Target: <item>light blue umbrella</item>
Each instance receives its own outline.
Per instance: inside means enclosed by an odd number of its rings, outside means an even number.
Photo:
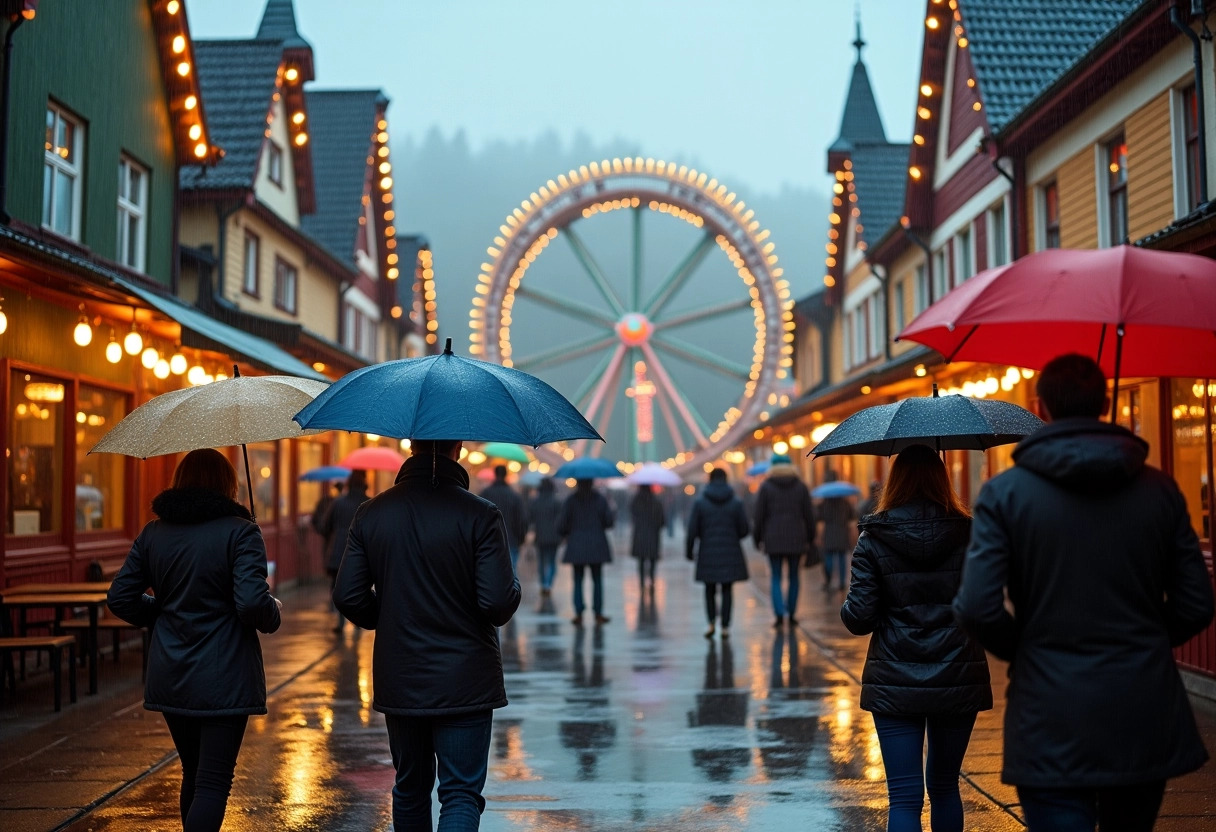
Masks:
[[[402,439],[429,440],[442,439],[511,442],[535,447],[545,443],[582,438],[604,440],[576,408],[551,386],[528,373],[494,364],[453,355],[449,338],[444,352],[438,355],[383,362],[351,372],[334,383],[292,418],[303,427],[355,431]]]
[[[308,481],[323,482],[344,479],[348,478],[352,470],[341,466],[321,466],[308,470],[299,477],[299,481]]]
[[[766,473],[770,467],[770,463],[767,461],[760,461],[748,468],[745,472],[746,476],[757,476]]]
[[[559,467],[553,475],[559,479],[571,478],[576,480],[589,479],[617,478],[624,476],[615,463],[608,460],[592,457],[582,457],[566,463]]]
[[[818,486],[810,492],[812,497],[819,499],[856,496],[860,495],[861,491],[857,486],[850,482],[844,481],[833,481]]]

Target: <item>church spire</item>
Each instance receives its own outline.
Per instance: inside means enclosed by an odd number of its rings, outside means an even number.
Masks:
[[[860,13],[860,4],[855,5],[855,22],[856,34],[855,39],[852,44],[857,52],[856,60],[859,64],[862,60],[862,50],[866,44],[862,36]]]

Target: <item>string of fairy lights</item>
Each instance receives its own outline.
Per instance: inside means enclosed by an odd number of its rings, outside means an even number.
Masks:
[[[161,31],[165,33],[160,42],[162,64],[172,69],[169,73],[172,112],[175,116],[180,146],[189,149],[188,153],[195,161],[202,162],[219,157],[223,151],[209,144],[187,25],[179,0],[168,0],[154,8]],[[178,90],[185,94],[172,94]],[[189,141],[180,141],[181,136]]]

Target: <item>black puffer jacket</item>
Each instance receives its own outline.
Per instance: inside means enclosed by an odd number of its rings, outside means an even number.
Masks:
[[[633,498],[630,505],[632,524],[632,537],[631,556],[640,559],[658,559],[661,555],[661,532],[665,525],[665,513],[661,502],[648,487],[643,486]]]
[[[534,542],[537,547],[556,547],[561,543],[562,537],[558,527],[559,522],[562,512],[562,503],[552,491],[542,492],[533,498],[528,508],[528,519],[534,534]]]
[[[151,507],[158,518],[144,527],[109,590],[108,603],[112,613],[133,625],[152,628],[145,687],[146,709],[193,716],[266,714],[266,682],[257,631],[272,633],[280,626],[279,610],[268,588],[265,547],[259,529],[243,506],[212,491],[193,489],[169,489],[156,496]],[[143,594],[150,587],[155,595]]]
[[[985,483],[976,502],[971,541],[955,610],[989,650],[1011,662],[1004,735],[1003,782],[1038,787],[1108,787],[1166,779],[1199,768],[1207,758],[1171,649],[1201,631],[1213,617],[1213,589],[1183,497],[1173,479],[1146,464],[1147,444],[1123,428],[1092,419],[1066,419],[1050,423],[1020,443],[1012,454],[1017,466]],[[1015,612],[1005,609],[1006,590]]]
[[[927,501],[918,501],[865,517],[853,557],[850,590],[840,613],[847,628],[858,636],[872,633],[862,679],[861,708],[877,713],[916,715],[973,713],[993,707],[989,670],[983,648],[956,623],[950,606],[959,585],[970,525],[968,518],[949,514],[943,506]]]
[[[321,521],[319,531],[329,542],[326,564],[327,571],[332,574],[337,572],[345,550],[348,529],[358,509],[367,499],[367,486],[347,491],[333,500]]]
[[[520,585],[513,572],[501,513],[492,503],[468,492],[468,475],[458,463],[446,457],[408,458],[397,477],[395,485],[362,505],[350,527],[346,552],[336,579],[333,599],[340,612],[361,628],[377,630],[373,655],[374,709],[393,715],[457,714],[504,707],[507,703],[497,628],[508,622],[520,603]],[[432,461],[437,484],[432,484]]]
[[[502,514],[510,546],[518,547],[526,538],[528,527],[527,509],[523,498],[505,481],[496,481],[482,491],[481,496],[495,505]]]
[[[774,555],[800,555],[808,550],[816,535],[816,522],[808,488],[791,470],[787,473],[771,474],[759,488],[754,513],[753,537],[757,547],[762,547],[766,553]]]
[[[747,580],[748,572],[740,540],[748,535],[749,529],[744,506],[726,482],[710,482],[693,505],[686,534],[686,556],[697,561],[695,580],[705,583],[730,583]]]

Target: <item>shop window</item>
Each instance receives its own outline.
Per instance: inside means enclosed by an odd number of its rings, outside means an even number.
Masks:
[[[291,457],[292,443],[288,440],[281,440],[279,444],[278,458],[279,462],[279,482],[283,485],[277,489],[278,501],[278,515],[281,519],[291,516],[290,501],[291,495],[287,484],[291,482]]]
[[[324,445],[320,442],[301,439],[297,444],[297,452],[300,475],[324,464]],[[330,484],[297,480],[297,496],[298,512],[302,515],[306,512],[311,514],[328,485]]]
[[[1061,243],[1060,228],[1059,196],[1057,182],[1053,180],[1042,187],[1041,192],[1042,202],[1043,236],[1042,244],[1044,249],[1059,248]]]
[[[1212,408],[1216,417],[1216,379],[1172,379],[1171,384],[1171,408],[1173,443],[1172,474],[1185,498],[1191,522],[1200,538],[1211,545],[1210,504],[1212,489],[1208,477],[1208,455],[1212,453],[1213,437],[1210,433],[1204,407]]]
[[[276,519],[276,442],[271,442],[247,444],[249,467],[249,477],[252,481],[253,491],[253,504],[257,522],[262,525],[272,525]],[[238,502],[249,508],[249,494],[243,459],[238,451],[235,463],[238,482]]]
[[[125,491],[125,457],[117,454],[88,454],[89,450],[126,414],[127,398],[125,394],[80,384],[75,414],[76,464],[75,528],[79,531],[104,530],[120,530],[124,527]]]
[[[41,225],[72,240],[80,240],[81,199],[83,187],[83,148],[84,128],[82,123],[54,104],[48,104],[46,112],[43,175],[43,191]]]
[[[142,273],[145,269],[146,237],[148,206],[147,186],[148,172],[144,167],[124,156],[120,159],[118,172],[117,227],[117,259],[121,264]]]
[[[1114,246],[1126,242],[1128,235],[1127,182],[1127,159],[1128,147],[1121,133],[1103,146],[1103,154],[1106,170],[1106,187],[1105,191],[1106,203],[1106,245]]]
[[[10,427],[7,446],[8,496],[6,511],[6,530],[8,534],[27,535],[61,531],[64,458],[63,437],[63,416],[67,385],[60,379],[15,370],[10,375]]]

